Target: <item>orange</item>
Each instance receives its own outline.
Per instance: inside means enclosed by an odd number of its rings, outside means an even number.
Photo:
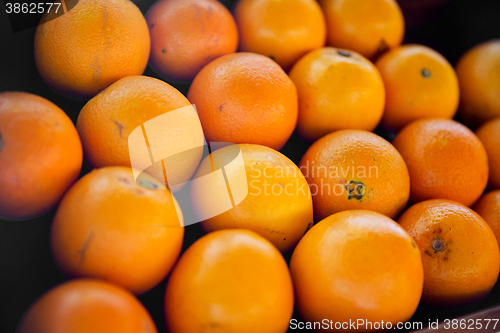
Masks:
[[[273,333],[286,332],[292,315],[293,307],[293,287],[287,264],[278,250],[264,238],[248,230],[222,230],[207,235],[196,241],[183,255],[180,259],[167,283],[165,298],[165,317],[167,328],[170,332],[183,333],[210,331],[221,333]]]
[[[151,7],[146,16],[151,38],[151,47],[150,62],[154,69],[162,75],[172,80],[191,81],[200,70],[211,61],[223,55],[235,52],[238,44],[238,33],[236,24],[230,12],[219,2],[215,0],[197,0],[193,1],[177,0],[158,1]]]
[[[410,201],[414,203],[430,199],[449,199],[470,206],[480,197],[486,186],[488,177],[488,162],[486,152],[482,144],[473,132],[463,125],[452,120],[438,119],[421,119],[411,123],[401,130],[395,138],[392,143],[401,154],[408,168],[411,184]]]
[[[500,244],[500,190],[495,190],[484,195],[479,199],[473,207],[473,210],[479,214],[486,222],[490,226],[494,233],[496,237],[498,243]]]
[[[176,89],[163,81],[154,78],[143,76],[131,76],[118,81],[96,96],[85,105],[79,114],[76,126],[82,141],[85,158],[92,168],[100,168],[106,166],[131,166],[129,136],[134,130],[142,127],[146,133],[148,148],[154,143],[169,152],[174,153],[181,152],[193,146],[202,147],[192,153],[181,155],[182,159],[170,159],[160,164],[158,159],[168,156],[159,156],[152,167],[146,170],[160,181],[166,182],[163,165],[168,164],[174,164],[169,167],[168,182],[175,185],[188,180],[194,173],[202,157],[204,140],[202,131],[192,132],[190,127],[180,126],[174,130],[165,132],[147,131],[144,127],[145,122],[167,113],[190,105],[189,101]],[[147,167],[151,162],[148,153],[145,163]],[[175,120],[181,122],[185,117],[178,115]],[[171,190],[176,191],[180,186],[171,186]]]
[[[306,322],[327,322],[327,325],[315,331],[342,329],[348,330],[349,321],[357,322],[363,320],[363,324],[352,331],[374,331],[383,320],[386,329],[397,323],[410,319],[416,309],[420,299],[423,283],[423,271],[420,253],[411,237],[396,223],[386,216],[370,211],[355,210],[341,212],[330,216],[317,224],[302,238],[292,255],[290,267],[294,285],[298,312]]]
[[[143,174],[136,185],[130,168],[122,167],[108,167],[93,171],[82,178],[66,193],[57,210],[51,229],[51,247],[55,262],[64,274],[70,277],[92,277],[108,281],[126,288],[138,295],[151,289],[164,279],[171,269],[180,253],[184,233],[182,215],[170,192],[149,175]]]
[[[400,8],[395,0],[319,0],[325,15],[327,26],[327,45],[356,51],[369,59],[373,59],[382,53],[401,44],[404,35],[405,25],[403,15]]]
[[[410,191],[410,181],[407,168],[401,156],[391,144],[382,138],[372,133],[359,130],[342,130],[330,134],[315,142],[306,152],[300,162],[299,166],[310,186],[313,197],[314,215],[317,221],[335,213],[347,210],[366,210],[375,211],[394,219],[404,208],[408,200]]]
[[[459,101],[459,91],[458,80],[453,68],[443,56],[428,47],[420,45],[404,45],[388,52],[379,58],[375,64],[380,72],[386,89],[386,102],[381,124],[389,130],[399,130],[412,121],[427,117],[452,119],[457,110]]]
[[[32,94],[20,92],[1,92],[0,98],[0,216],[9,219],[22,219],[31,218],[45,213],[55,207],[68,189],[78,178],[82,164],[82,149],[80,140],[73,124],[67,115],[58,106],[43,98]]]
[[[273,61],[267,57],[251,53],[238,53],[223,56],[211,62],[198,73],[189,89],[188,100],[196,106],[207,141],[213,142],[247,143],[264,145],[277,150],[281,149],[293,132],[296,124],[298,111],[297,100],[297,92],[293,83],[283,70]]]
[[[84,98],[90,98],[119,79],[127,76],[142,74],[147,64],[150,50],[150,41],[147,23],[140,11],[133,2],[125,0],[79,0],[75,7],[63,15],[38,26],[35,36],[34,50],[36,66],[42,78],[48,86],[66,95]],[[51,13],[45,19],[50,19]]]
[[[458,62],[456,66],[456,70],[460,86],[461,99],[458,114],[460,119],[469,126],[474,128],[482,124],[486,121],[500,116],[500,94],[498,94],[498,87],[500,84],[500,39],[497,39],[477,45],[465,53]]]
[[[492,189],[500,189],[500,148],[500,116],[483,124],[476,132],[476,134],[481,141],[485,148],[488,156],[489,168],[489,174],[488,187]]]
[[[23,318],[18,329],[17,333],[89,333],[156,333],[157,329],[151,317],[145,308],[133,295],[119,287],[108,283],[89,279],[80,279],[64,283],[48,291],[32,305]]]
[[[365,58],[357,53],[350,51],[327,47],[309,53],[299,60],[290,71],[290,77],[297,87],[299,99],[299,112],[297,128],[298,134],[308,141],[314,141],[327,134],[340,129],[360,129],[370,131],[374,130],[380,121],[384,109],[385,91],[382,80],[375,66]]]
[[[239,51],[255,52],[269,57],[274,60],[286,71],[302,56],[309,51],[325,46],[326,37],[326,23],[321,8],[315,0],[289,0],[285,1],[265,0],[238,0],[235,5],[233,11],[240,35]]]
[[[411,207],[398,219],[398,223],[412,236],[421,252],[424,271],[424,284],[422,296],[422,303],[438,307],[460,306],[478,301],[488,295],[497,280],[500,267],[500,254],[497,242],[491,229],[480,216],[467,207],[453,201],[447,200],[435,199],[419,203]]]
[[[251,230],[271,241],[279,250],[286,252],[292,249],[298,242],[309,226],[313,224],[313,210],[311,194],[306,180],[296,165],[282,154],[270,148],[258,145],[242,144],[238,146],[228,146],[217,150],[204,160],[196,173],[195,178],[210,174],[215,170],[223,168],[228,179],[233,200],[240,198],[243,200],[223,213],[209,218],[201,223],[203,229],[207,232],[223,229],[234,228],[242,228]],[[202,184],[193,182],[191,189],[191,199],[194,211],[203,216],[209,216],[212,211],[224,211],[224,203],[221,199],[225,193],[215,192],[211,189],[219,188],[221,192],[227,192],[227,188],[218,184],[222,179],[211,178]],[[231,162],[240,148],[244,167]],[[240,186],[234,186],[235,182],[230,181],[239,177],[246,178],[246,184],[243,180]]]

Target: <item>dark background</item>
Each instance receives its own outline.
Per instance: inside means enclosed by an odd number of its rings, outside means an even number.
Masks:
[[[46,291],[64,281],[65,277],[57,269],[52,259],[49,244],[49,230],[54,211],[35,219],[26,221],[8,221],[0,220],[0,333],[14,332],[23,314],[30,304]],[[426,45],[438,51],[454,64],[463,53],[475,44],[495,38],[500,38],[500,0],[400,0],[407,23],[407,28],[404,43],[418,43]],[[33,46],[35,28],[13,33],[5,11],[4,2],[0,2],[0,91],[12,90],[30,92],[44,97],[58,105],[75,121],[85,101],[68,99],[49,89],[39,77],[34,63]],[[412,320],[424,322],[424,328],[429,320],[451,318],[500,304],[500,282],[488,297],[480,303],[468,307],[448,310],[433,309],[420,306]],[[159,332],[166,332],[163,320],[163,297],[165,281],[153,290],[138,297],[148,309],[156,322]],[[297,164],[308,145],[294,134],[282,151]],[[197,225],[187,226],[184,249],[202,234]],[[155,0],[133,0],[145,14]],[[183,93],[187,93],[190,84],[169,82]],[[144,74],[150,76],[159,77],[149,66]],[[232,8],[234,0],[221,0],[228,8]],[[90,169],[84,164],[82,174],[87,173]],[[289,259],[290,254],[284,256]]]

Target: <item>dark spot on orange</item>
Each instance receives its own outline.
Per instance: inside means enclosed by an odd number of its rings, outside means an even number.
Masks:
[[[417,249],[416,243],[413,241],[412,240],[411,244],[413,248]]]
[[[351,53],[347,51],[343,50],[337,50],[337,53],[342,56],[347,57],[351,57]]]
[[[421,74],[424,78],[428,78],[431,77],[431,73],[428,69],[424,68],[421,70]]]
[[[2,139],[2,136],[0,132],[0,152],[2,150],[5,144]]]
[[[119,134],[121,138],[122,136],[122,131],[124,128],[124,126],[120,123],[116,121],[113,122],[117,125],[117,126],[119,130]]]
[[[165,54],[166,52],[166,50],[164,49],[162,49],[162,53]]]
[[[287,238],[284,238],[284,242],[286,239]]]
[[[434,250],[434,254],[435,253],[442,251],[444,248],[445,247],[443,241],[439,238],[437,238],[432,241],[432,249]]]
[[[384,53],[389,50],[389,46],[385,40],[386,39],[382,38],[379,43],[376,50],[375,51],[373,59],[375,59],[382,55]]]
[[[431,257],[432,259],[432,254],[427,250],[425,250],[424,253],[425,254]]]
[[[224,103],[222,104],[218,107],[218,110],[221,112],[223,110],[225,103]]]
[[[88,248],[91,241],[93,240],[95,232],[92,228],[87,237],[87,238],[82,246],[81,250],[80,251],[80,264],[81,266],[84,262],[85,261]]]
[[[152,23],[150,26],[150,28],[154,28],[155,27],[155,23]]]

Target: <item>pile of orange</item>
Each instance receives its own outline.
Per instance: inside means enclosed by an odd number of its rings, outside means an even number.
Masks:
[[[19,332],[41,333],[158,332],[154,322],[136,297],[154,288],[165,279],[164,318],[169,332],[287,332],[295,308],[303,322],[366,320],[394,325],[410,319],[420,304],[441,307],[464,306],[484,299],[496,283],[500,268],[500,39],[478,45],[466,53],[454,68],[441,54],[423,45],[401,45],[406,25],[396,0],[238,0],[231,12],[217,0],[159,0],[144,16],[132,2],[124,0],[82,0],[68,13],[39,25],[35,35],[35,64],[46,85],[67,96],[87,100],[74,125],[60,108],[44,98],[23,92],[0,92],[0,217],[11,219],[30,219],[56,208],[49,239],[56,266],[71,280],[51,290],[34,303],[21,320]],[[279,151],[294,132],[311,144],[297,165]],[[197,221],[206,234],[181,253],[186,226]],[[172,81],[192,81],[186,97],[171,85]],[[79,179],[83,156],[93,170]],[[143,76],[148,61],[160,78]],[[372,132],[378,129],[392,133],[384,138]],[[282,255],[294,251],[288,263]]]

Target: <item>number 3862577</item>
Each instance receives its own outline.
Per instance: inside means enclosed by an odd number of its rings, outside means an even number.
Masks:
[[[46,12],[48,13],[53,12],[58,13],[60,9],[61,3],[6,3],[6,14],[42,14]]]

